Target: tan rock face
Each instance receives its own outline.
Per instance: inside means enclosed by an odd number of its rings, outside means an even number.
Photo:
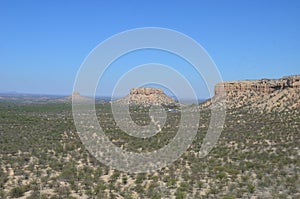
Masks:
[[[133,88],[132,90],[131,88],[130,95],[135,95],[142,94],[146,95],[157,94],[162,94],[160,95],[164,94],[163,90],[162,89],[152,88]]]
[[[267,79],[255,80],[238,81],[234,82],[226,82],[220,83],[215,86],[215,95],[219,95],[223,92],[238,92],[251,91],[260,93],[265,94],[269,94],[274,92],[275,91],[282,90],[288,88],[300,89],[300,76],[288,76],[280,79],[274,80]]]
[[[152,88],[133,88],[132,90],[131,88],[130,94],[124,98],[121,99],[116,101],[117,102],[121,103],[125,103],[141,105],[146,105],[144,106],[153,105],[160,105],[162,104],[167,105],[172,104],[176,104],[176,101],[172,98],[168,96],[164,93],[162,89]]]
[[[217,99],[221,96],[226,93],[226,100],[227,108],[237,108],[242,107],[252,109],[257,109],[269,111],[287,111],[293,109],[300,109],[300,75],[296,76],[288,76],[278,79],[274,79],[272,80],[268,79],[239,81],[233,82],[226,82],[220,83],[215,86],[215,95],[214,99]],[[210,106],[210,100],[205,105],[206,106]]]

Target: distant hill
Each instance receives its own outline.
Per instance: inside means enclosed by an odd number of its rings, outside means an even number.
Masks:
[[[81,102],[91,100],[91,98],[83,96],[81,96],[79,92],[73,92],[72,95],[62,98],[60,98],[56,100],[57,102],[72,103],[72,102],[73,97],[76,101]]]

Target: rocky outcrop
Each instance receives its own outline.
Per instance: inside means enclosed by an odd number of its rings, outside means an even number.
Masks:
[[[216,96],[221,94],[224,92],[228,93],[231,92],[238,92],[251,91],[264,94],[269,94],[274,92],[277,91],[289,88],[298,89],[300,89],[300,76],[287,76],[280,79],[272,79],[250,80],[242,81],[230,82],[226,82],[220,83],[215,86],[215,94]]]
[[[300,110],[300,75],[295,76],[288,76],[277,79],[246,80],[245,81],[225,82],[220,83],[215,86],[215,95],[212,100],[208,100],[200,106],[205,107],[213,107],[212,101],[216,101],[217,102],[225,96],[226,105],[227,109],[242,108],[249,110],[272,111],[281,111]]]
[[[162,89],[152,88],[133,88],[132,90],[131,88],[130,94],[131,96],[138,95],[149,95],[154,94],[163,95],[164,93]]]
[[[130,94],[123,98],[116,101],[115,102],[119,103],[123,103],[139,105],[147,106],[152,105],[172,105],[176,104],[176,101],[172,98],[168,96],[164,93],[162,89],[154,88],[134,88],[130,90]]]

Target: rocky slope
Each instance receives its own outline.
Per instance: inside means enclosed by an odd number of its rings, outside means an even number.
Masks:
[[[162,89],[154,88],[133,88],[132,90],[131,88],[130,94],[123,98],[115,101],[115,102],[119,103],[123,103],[130,104],[147,106],[152,105],[171,105],[176,104],[176,101],[172,98],[168,96],[164,93]]]
[[[226,94],[226,100],[227,108],[236,108],[257,109],[263,111],[287,111],[296,109],[300,109],[300,75],[296,76],[288,76],[278,79],[272,79],[250,80],[231,82],[224,82],[220,83],[215,86],[215,94],[214,99],[217,99],[225,94]],[[208,101],[202,105],[205,106],[210,106],[212,101]]]

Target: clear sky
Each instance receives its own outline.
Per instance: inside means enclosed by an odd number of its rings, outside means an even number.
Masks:
[[[22,93],[61,94],[71,94],[76,74],[81,64],[90,51],[102,41],[115,34],[129,29],[153,26],[173,29],[189,36],[194,39],[206,49],[216,64],[224,80],[256,79],[265,78],[278,78],[285,75],[300,74],[300,0],[240,0],[178,1],[174,0],[158,1],[141,1],[137,0],[125,1],[62,1],[58,0],[48,1],[39,1],[1,0],[0,5],[0,23],[1,27],[0,36],[0,92],[15,91]],[[208,97],[205,91],[201,97]],[[114,70],[109,74],[114,78]]]

